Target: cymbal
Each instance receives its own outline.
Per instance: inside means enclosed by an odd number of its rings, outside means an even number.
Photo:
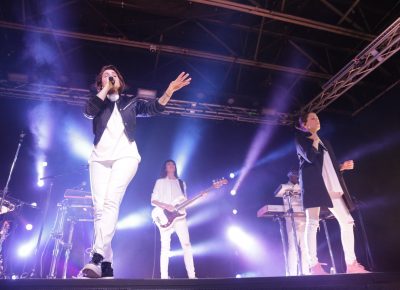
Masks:
[[[0,215],[3,214],[10,212],[15,210],[16,206],[16,205],[8,200],[4,199],[2,203],[2,205],[0,209]],[[0,205],[2,199],[0,197]]]

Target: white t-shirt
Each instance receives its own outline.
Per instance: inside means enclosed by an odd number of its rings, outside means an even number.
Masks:
[[[324,182],[328,192],[332,199],[333,198],[337,198],[342,196],[343,194],[343,190],[340,183],[335,169],[328,151],[324,150],[323,163],[322,174]]]
[[[127,157],[131,157],[135,158],[140,162],[141,158],[135,141],[130,142],[125,133],[125,129],[121,115],[115,102],[114,108],[106,127],[104,131],[98,144],[93,147],[92,153],[89,159],[89,162],[96,161],[103,161],[116,160]]]
[[[178,179],[171,179],[167,177],[165,178],[161,178],[157,180],[152,193],[151,200],[155,200],[163,203],[172,205],[176,205],[186,200],[186,196],[182,192]],[[186,185],[187,184],[183,183],[184,189],[186,192]]]

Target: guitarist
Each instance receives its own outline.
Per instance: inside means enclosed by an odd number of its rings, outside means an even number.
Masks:
[[[175,160],[168,160],[164,162],[161,172],[161,178],[156,181],[151,198],[152,205],[171,212],[175,211],[175,205],[187,200],[186,193],[186,184],[178,177]],[[160,229],[161,246],[160,261],[160,265],[161,279],[169,279],[168,272],[171,236],[174,231],[177,234],[184,253],[184,260],[188,278],[192,279],[196,279],[192,251],[189,234],[186,218],[181,218],[176,220],[170,228],[166,229]]]

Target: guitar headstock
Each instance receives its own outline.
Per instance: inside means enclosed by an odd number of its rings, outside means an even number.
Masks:
[[[220,178],[222,179],[214,180],[213,181],[213,188],[217,188],[216,189],[221,187],[227,184],[228,184],[228,180],[224,178]]]

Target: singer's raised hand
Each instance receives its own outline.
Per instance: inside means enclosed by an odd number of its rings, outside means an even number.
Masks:
[[[167,90],[167,94],[168,93],[170,92],[171,94],[185,86],[189,85],[191,81],[191,78],[190,78],[188,73],[182,72],[175,80],[171,82]]]
[[[166,105],[172,96],[173,93],[186,86],[190,84],[191,80],[188,73],[183,72],[179,74],[179,75],[175,80],[170,83],[168,87],[163,96],[159,99],[159,103],[162,105]]]

